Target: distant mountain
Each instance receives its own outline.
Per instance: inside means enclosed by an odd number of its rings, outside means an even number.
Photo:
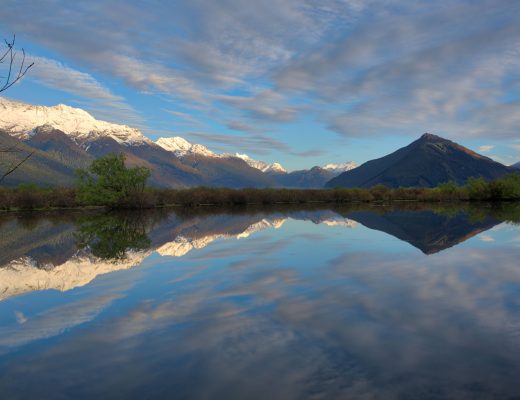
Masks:
[[[249,165],[254,168],[261,170],[262,172],[271,173],[285,173],[287,172],[281,164],[276,162],[271,164],[267,163],[263,161],[256,160],[251,158],[246,154],[235,153],[232,157],[237,157],[245,161]]]
[[[356,163],[352,162],[345,162],[347,163],[332,164],[328,164],[321,166],[321,168],[329,171],[335,174],[339,174],[343,172],[349,171],[357,167]]]
[[[520,170],[520,162],[518,162],[516,163],[512,165],[511,164],[511,168],[513,168],[519,170]]]
[[[309,169],[293,171],[291,172],[281,171],[275,168],[271,168],[266,171],[276,182],[279,186],[290,188],[323,188],[326,183],[343,172],[350,170],[356,167],[356,164],[352,162],[340,164],[328,164],[324,166],[316,166]]]
[[[28,155],[32,154],[28,161],[23,164],[5,179],[2,184],[9,186],[15,186],[22,183],[33,183],[48,186],[66,186],[71,185],[74,180],[75,172],[75,168],[81,165],[81,158],[67,158],[63,155],[58,154],[58,152],[42,151],[27,144],[0,129],[0,148],[5,149],[13,149],[13,152],[4,152],[0,154],[0,172],[5,172],[9,166],[15,165]],[[88,165],[88,161],[85,160],[84,166]]]
[[[204,146],[200,144],[193,144],[181,137],[171,137],[167,138],[159,138],[155,143],[160,146],[164,149],[173,153],[178,157],[182,157],[188,155],[198,155],[210,157],[219,157],[217,154],[211,151]]]
[[[33,156],[17,171],[4,181],[5,185],[14,185],[24,182],[31,182],[46,185],[71,185],[74,179],[74,170],[79,167],[85,167],[95,158],[111,153],[124,153],[129,165],[142,165],[152,170],[151,183],[158,186],[173,187],[199,186],[256,187],[275,186],[276,184],[271,177],[252,167],[238,157],[216,157],[202,145],[192,145],[180,138],[176,138],[176,148],[168,139],[160,140],[160,144],[152,142],[138,130],[125,125],[114,124],[97,120],[84,110],[62,105],[51,107],[31,105],[0,98],[0,143],[5,147],[16,147],[20,152],[2,156],[2,163],[8,165],[25,154],[35,152]]]
[[[3,183],[10,186],[25,182],[30,182],[45,185],[71,185],[74,179],[74,170],[88,165],[94,159],[110,153],[124,153],[128,164],[145,166],[152,171],[150,182],[154,185],[168,187],[209,186],[224,186],[233,188],[248,187],[275,187],[279,186],[302,187],[323,187],[324,183],[340,173],[354,167],[354,163],[334,164],[288,173],[280,163],[269,163],[254,159],[245,154],[217,154],[201,144],[193,144],[181,137],[160,138],[155,143],[136,128],[97,120],[86,111],[61,104],[51,107],[33,105],[0,98],[0,140],[23,151],[2,156],[1,164],[9,165],[24,154],[36,152],[20,169],[11,175]]]
[[[378,184],[383,184],[390,187],[434,187],[441,183],[452,181],[462,184],[470,177],[482,177],[488,180],[497,178],[513,170],[512,169],[466,148],[449,140],[427,133],[409,145],[387,156],[367,162],[355,169],[345,172],[329,181],[325,186],[330,187],[371,187]]]
[[[300,170],[287,173],[282,173],[270,174],[280,187],[281,186],[291,188],[322,188],[329,180],[338,175],[339,174],[317,166],[307,170]]]

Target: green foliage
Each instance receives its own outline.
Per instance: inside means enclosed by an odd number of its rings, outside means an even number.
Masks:
[[[466,183],[464,187],[467,194],[470,199],[479,200],[485,199],[489,197],[489,184],[484,178],[480,177],[481,178],[470,177]]]
[[[123,154],[117,155],[113,153],[104,157],[94,160],[88,169],[77,169],[77,193],[78,199],[81,204],[94,205],[104,205],[112,208],[121,207],[139,207],[144,205],[142,201],[146,185],[146,182],[150,175],[149,169],[142,167],[127,168],[125,165],[125,158]]]
[[[444,194],[452,194],[456,192],[458,190],[459,186],[453,181],[449,181],[438,185],[438,187],[437,187],[440,192]]]
[[[254,188],[238,189],[202,187],[183,189],[168,189],[146,188],[145,183],[150,172],[145,168],[125,168],[124,157],[111,155],[102,159],[96,160],[88,170],[79,172],[78,185],[76,189],[64,188],[40,188],[33,185],[24,185],[14,189],[0,188],[0,209],[33,209],[37,208],[91,206],[100,205],[111,207],[141,208],[169,206],[173,205],[189,207],[206,206],[230,206],[317,203],[329,203],[334,204],[379,202],[384,203],[400,201],[417,202],[440,202],[477,201],[495,202],[506,201],[520,201],[520,173],[513,173],[496,180],[489,182],[481,178],[470,178],[464,186],[459,186],[452,182],[447,182],[435,188],[390,188],[380,185],[368,188],[302,189]]]

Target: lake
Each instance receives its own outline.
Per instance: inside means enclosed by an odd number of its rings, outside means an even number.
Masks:
[[[213,208],[161,210],[123,213],[71,212],[0,214],[0,394],[5,399],[165,398],[186,399],[455,399],[520,398],[520,205],[511,204],[494,206],[406,207],[359,206],[333,209],[287,207],[222,210]]]

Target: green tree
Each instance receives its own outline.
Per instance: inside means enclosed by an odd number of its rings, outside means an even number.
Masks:
[[[110,155],[94,160],[88,169],[81,169],[77,170],[77,193],[79,202],[88,205],[104,205],[112,208],[123,207],[142,207],[146,182],[150,175],[150,170],[144,167],[139,167],[127,168],[125,165],[125,158],[123,154],[108,154]]]

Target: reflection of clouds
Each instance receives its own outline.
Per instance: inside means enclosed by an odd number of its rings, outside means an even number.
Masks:
[[[66,291],[83,286],[93,281],[98,276],[119,270],[128,269],[139,265],[153,251],[129,251],[126,258],[122,260],[105,260],[75,251],[73,241],[67,250],[70,254],[69,259],[57,262],[46,262],[44,269],[37,260],[28,256],[19,257],[0,267],[0,301],[13,296],[35,291],[53,289],[61,291]],[[279,229],[289,217],[282,217],[278,215],[266,216],[262,214],[250,215],[242,228],[237,229],[233,225],[220,227],[220,232],[215,233],[212,225],[212,221],[208,224],[207,233],[204,232],[205,223],[212,218],[201,219],[195,232],[190,232],[190,224],[186,225],[186,233],[181,229],[173,239],[165,243],[157,245],[156,251],[162,256],[168,256],[181,257],[193,250],[200,250],[206,247],[217,239],[242,239],[249,238],[252,234],[269,229]],[[309,220],[318,223],[351,226],[351,221],[344,218],[331,210],[312,212],[296,213],[290,218]],[[219,250],[198,256],[203,258],[228,257],[236,252],[236,248],[232,244],[230,250]],[[258,254],[255,241],[240,246],[254,254]],[[287,243],[283,242],[273,244],[272,251],[278,249]],[[46,245],[45,240],[40,238],[42,248],[45,252]],[[39,229],[47,228],[45,221]],[[59,233],[59,227],[54,229]],[[64,226],[70,230],[69,225]],[[222,217],[217,215],[216,219]]]
[[[14,371],[43,379],[59,365],[67,372],[79,361],[90,364],[89,386],[65,372],[62,384],[85,395],[99,395],[110,382],[125,382],[119,396],[140,396],[139,389],[145,387],[150,397],[172,392],[181,398],[267,398],[282,399],[319,397],[330,398],[431,398],[431,392],[441,397],[502,397],[516,391],[520,354],[520,301],[517,295],[520,283],[516,251],[505,248],[490,251],[455,249],[431,257],[419,257],[406,254],[389,258],[385,254],[348,252],[304,274],[299,266],[289,267],[282,248],[268,254],[272,241],[256,241],[259,256],[232,263],[227,269],[206,267],[196,275],[180,274],[183,278],[154,287],[153,298],[137,301],[127,310],[77,333],[76,338],[34,355],[36,362],[16,365]],[[0,382],[4,384],[12,373],[8,373]],[[165,290],[174,297],[161,296]]]
[[[6,352],[11,348],[15,348],[37,340],[48,338],[61,334],[66,330],[81,324],[92,320],[105,308],[122,295],[115,293],[109,293],[100,296],[77,302],[72,302],[56,308],[28,320],[20,311],[16,315],[17,320],[20,325],[4,327],[0,328],[0,354]]]
[[[120,289],[30,317],[25,323],[0,329],[0,348],[9,349],[59,334],[84,322],[90,323],[61,337],[58,343],[35,344],[31,353],[7,359],[6,373],[0,375],[0,385],[6,394],[16,393],[21,397],[39,396],[46,382],[55,382],[56,370],[60,376],[53,389],[83,397],[124,398],[134,397],[219,398],[362,398],[372,399],[452,397],[501,398],[518,391],[517,377],[520,370],[520,274],[517,248],[498,244],[490,249],[455,248],[427,257],[406,253],[396,253],[345,251],[344,247],[321,246],[328,238],[322,229],[317,233],[312,224],[306,224],[303,232],[286,234],[276,231],[243,240],[222,241],[182,261],[158,259],[159,264],[171,263],[172,268],[161,268],[161,278],[145,281],[112,312],[107,312],[102,319],[95,317],[123,293]],[[310,247],[309,239],[321,237],[320,246]],[[22,386],[21,377],[32,384]]]

